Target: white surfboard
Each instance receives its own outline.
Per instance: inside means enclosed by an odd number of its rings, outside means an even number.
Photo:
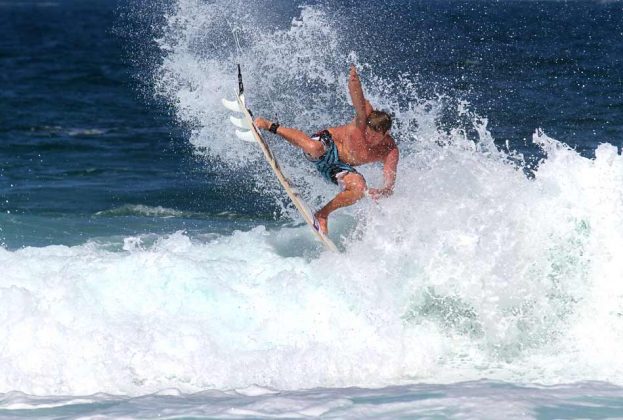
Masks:
[[[230,120],[233,125],[237,127],[235,131],[237,137],[242,140],[247,141],[254,142],[260,146],[266,160],[277,177],[280,183],[299,212],[305,221],[312,229],[318,240],[321,241],[326,248],[337,253],[338,249],[329,237],[320,230],[319,224],[312,211],[288,180],[283,173],[274,155],[260,132],[254,124],[250,111],[245,105],[244,92],[240,67],[238,65],[238,72],[239,90],[234,101],[222,99],[223,105],[228,109],[234,112],[241,114],[241,118],[231,116]]]

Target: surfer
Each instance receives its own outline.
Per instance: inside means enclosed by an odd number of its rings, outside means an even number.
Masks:
[[[329,181],[341,187],[342,191],[315,214],[321,230],[326,234],[328,230],[328,217],[330,213],[339,208],[351,205],[361,199],[366,193],[374,199],[390,196],[393,192],[399,155],[395,142],[389,133],[392,123],[391,117],[384,111],[374,110],[370,102],[365,99],[361,83],[355,67],[351,65],[348,83],[349,91],[355,112],[355,119],[347,124],[322,130],[311,137],[298,129],[286,127],[261,117],[255,118],[255,124],[258,129],[267,130],[282,137],[292,144],[302,149],[324,177]],[[383,162],[384,186],[381,188],[367,188],[365,178],[353,167],[374,162]]]

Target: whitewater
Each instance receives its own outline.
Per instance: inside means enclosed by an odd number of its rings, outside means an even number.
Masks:
[[[197,160],[216,166],[224,181],[231,173],[242,174],[255,191],[270,198],[276,209],[273,223],[258,220],[252,227],[89,238],[79,245],[0,247],[0,417],[75,418],[206,417],[427,417],[494,418],[571,417],[573,404],[585,416],[623,416],[623,187],[623,157],[618,146],[601,141],[591,158],[547,134],[547,129],[535,126],[528,142],[541,158],[532,164],[523,153],[493,137],[486,116],[460,97],[422,93],[425,82],[414,70],[389,80],[379,63],[360,56],[346,35],[351,21],[322,4],[300,7],[291,21],[259,22],[262,8],[248,9],[240,2],[181,0],[159,6],[165,23],[153,35],[160,55],[145,76],[156,99],[169,103],[179,124],[185,126]],[[351,118],[345,72],[350,62],[359,66],[366,94],[374,105],[392,112],[401,156],[394,196],[376,203],[368,199],[335,214],[329,229],[341,252],[325,251],[298,217],[254,145],[238,142],[227,123],[227,113],[220,101],[236,88],[235,64],[242,63],[250,105],[268,117],[278,116],[282,124],[314,131]],[[284,170],[311,204],[317,207],[335,194],[291,146],[272,137],[268,138]],[[166,218],[182,217],[179,210],[164,207],[122,206],[111,211]],[[381,184],[381,166],[362,167],[369,185]],[[234,34],[242,41],[236,49]]]

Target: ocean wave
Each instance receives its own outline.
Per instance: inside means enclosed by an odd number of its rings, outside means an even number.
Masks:
[[[93,128],[72,128],[67,130],[67,135],[74,137],[93,137],[100,136],[107,133],[109,130],[105,129]]]
[[[470,147],[458,137],[450,138],[423,166],[407,160],[394,196],[381,204],[361,203],[350,215],[360,221],[347,229],[344,213],[332,222],[332,235],[341,238],[342,253],[323,252],[305,227],[266,230],[262,225],[249,231],[193,240],[182,232],[145,242],[136,237],[125,238],[123,249],[115,251],[92,242],[78,247],[55,246],[8,251],[0,248],[0,296],[3,354],[9,368],[0,372],[0,391],[18,390],[33,394],[86,394],[102,392],[136,395],[173,387],[188,393],[207,389],[228,389],[257,385],[281,389],[356,386],[374,387],[406,381],[441,382],[487,378],[517,382],[564,383],[589,379],[621,383],[623,367],[617,351],[623,344],[623,284],[623,260],[617,257],[623,244],[623,157],[614,146],[602,144],[590,160],[537,130],[533,139],[548,155],[529,180],[513,162],[483,148]]]
[[[519,386],[507,383],[481,380],[454,384],[433,384],[401,385],[377,389],[348,388],[344,389],[318,389],[294,391],[283,391],[257,386],[225,391],[209,390],[188,395],[176,389],[168,389],[154,394],[135,397],[101,394],[84,397],[34,397],[15,392],[0,395],[0,407],[8,417],[15,412],[16,417],[37,416],[43,408],[49,418],[83,418],[87,416],[102,419],[163,417],[168,419],[193,417],[230,419],[276,417],[298,418],[323,417],[346,419],[358,419],[364,417],[387,418],[423,418],[438,417],[483,418],[483,413],[492,418],[599,418],[616,416],[620,412],[623,390],[619,387],[597,382],[589,382],[549,387],[539,386]]]
[[[225,219],[229,220],[241,218],[241,215],[234,212],[226,211],[216,213],[212,213],[185,211],[159,206],[152,206],[137,204],[127,204],[113,209],[99,211],[94,214],[97,217],[139,216],[161,218],[198,218],[202,219],[211,218]]]

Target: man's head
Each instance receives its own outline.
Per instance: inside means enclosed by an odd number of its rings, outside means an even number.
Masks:
[[[388,132],[391,128],[392,122],[391,118],[389,114],[383,111],[374,110],[367,116],[367,125],[375,131],[384,134]]]
[[[389,114],[383,111],[374,110],[369,113],[366,121],[367,129],[367,135],[374,138],[379,137],[378,141],[380,141],[391,128],[392,124],[392,120]]]

